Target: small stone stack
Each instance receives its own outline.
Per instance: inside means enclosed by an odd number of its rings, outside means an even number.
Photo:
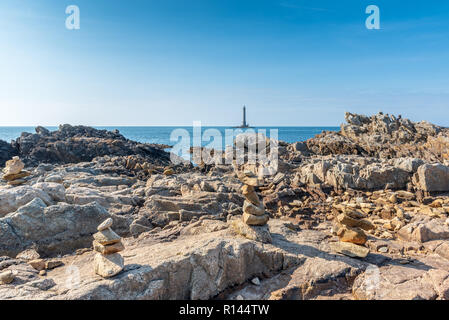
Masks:
[[[368,220],[364,219],[364,215],[357,211],[352,211],[343,213],[337,216],[338,225],[337,235],[342,243],[335,245],[341,249],[337,251],[350,256],[363,258],[367,256],[369,252],[369,249],[363,246],[367,240],[367,236],[364,231],[368,231],[373,229],[376,227]]]
[[[7,161],[4,169],[3,170],[3,179],[7,181],[9,185],[20,185],[26,182],[27,181],[23,179],[31,174],[30,172],[23,170],[24,168],[24,164],[20,159],[20,158],[16,156],[11,160]]]
[[[242,188],[242,194],[244,195],[245,199],[243,207],[243,212],[242,219],[231,220],[231,228],[237,233],[249,239],[265,243],[271,243],[272,240],[267,223],[270,217],[265,213],[265,209],[263,204],[256,193],[254,187],[260,186],[262,183],[252,172],[246,171],[242,174],[238,174],[239,179],[245,184]]]
[[[124,259],[118,252],[122,251],[125,249],[121,241],[121,237],[118,235],[111,229],[113,222],[112,218],[109,218],[102,223],[97,228],[98,232],[94,234],[93,248],[97,253],[94,260],[95,269],[95,273],[105,278],[113,277],[122,271],[124,267]]]
[[[265,209],[263,204],[260,200],[254,189],[254,186],[246,184],[242,188],[242,193],[246,199],[243,206],[243,212],[244,212],[242,217],[244,222],[248,225],[255,226],[261,226],[267,224],[269,217],[265,212]]]

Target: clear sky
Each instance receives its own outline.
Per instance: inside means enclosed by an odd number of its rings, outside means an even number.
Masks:
[[[245,104],[248,109],[248,121],[253,125],[339,125],[344,119],[344,111],[369,114],[381,111],[402,115],[413,120],[428,120],[449,127],[449,1],[436,0],[416,1],[390,0],[203,0],[0,0],[0,125],[57,125],[63,123],[91,125],[191,125],[193,120],[200,120],[205,125],[233,125],[241,122],[241,107]],[[380,8],[381,30],[367,30],[365,8],[372,3]],[[80,30],[68,30],[65,26],[67,5],[77,5],[80,9]]]

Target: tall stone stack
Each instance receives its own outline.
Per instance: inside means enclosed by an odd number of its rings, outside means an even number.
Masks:
[[[94,234],[93,248],[97,253],[94,260],[94,267],[95,273],[105,278],[113,277],[122,271],[124,267],[124,258],[118,253],[125,249],[121,241],[121,237],[114,232],[111,228],[113,223],[113,219],[109,218],[102,223],[97,228],[98,232]]]
[[[263,204],[260,200],[258,196],[255,191],[254,186],[246,184],[242,188],[242,194],[244,195],[245,199],[243,207],[243,214],[242,218],[244,223],[251,226],[261,226],[267,224],[269,217],[265,212],[265,209]]]
[[[7,181],[9,185],[20,185],[26,182],[23,178],[24,178],[30,175],[31,173],[22,169],[24,169],[24,164],[20,159],[20,158],[16,156],[12,158],[12,159],[7,161],[3,170],[3,176],[2,178]]]
[[[265,208],[254,189],[264,183],[261,180],[251,172],[247,171],[240,173],[237,174],[239,178],[244,184],[241,190],[245,198],[243,209],[243,214],[241,219],[230,220],[231,227],[235,233],[239,234],[249,239],[265,243],[271,243],[272,240],[267,223],[270,217],[265,213]]]

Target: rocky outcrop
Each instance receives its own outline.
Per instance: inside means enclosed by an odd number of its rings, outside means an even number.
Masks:
[[[396,117],[388,114],[379,113],[370,117],[351,113],[346,113],[345,117],[347,124],[342,124],[339,132],[325,132],[307,141],[308,150],[315,154],[322,155],[333,155],[338,154],[355,155],[359,155],[383,158],[415,157],[428,161],[442,161],[447,158],[448,151],[449,130],[424,121],[418,122],[413,122],[400,116]]]
[[[2,167],[4,166],[6,162],[15,156],[19,155],[18,154],[17,150],[12,147],[11,144],[6,142],[2,140],[0,140],[0,167]]]
[[[92,236],[96,231],[96,226],[111,215],[102,207],[94,202],[86,205],[77,205],[63,204],[46,206],[48,205],[39,198],[36,198],[20,208],[15,212],[8,215],[0,219],[0,255],[6,255],[14,257],[22,251],[32,246],[40,253],[47,256],[55,256],[59,254],[71,253],[77,249],[89,247],[93,239]],[[114,218],[121,227],[125,231],[128,224],[125,218],[116,216]]]
[[[169,154],[154,145],[144,144],[129,140],[124,137],[116,130],[112,131],[98,130],[90,127],[80,126],[71,126],[66,124],[60,126],[58,130],[53,132],[41,127],[36,127],[36,134],[24,133],[12,143],[12,148],[16,150],[26,163],[36,165],[41,162],[50,163],[76,163],[86,161],[90,161],[96,157],[108,155],[113,156],[120,156],[137,155],[141,156],[155,164],[169,164]]]

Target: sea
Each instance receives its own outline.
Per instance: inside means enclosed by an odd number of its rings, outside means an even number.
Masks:
[[[186,131],[193,138],[193,127],[148,126],[143,127],[125,126],[108,126],[106,127],[93,127],[98,129],[113,130],[117,129],[124,136],[129,139],[143,143],[151,143],[169,145],[171,146],[177,143],[177,140],[171,140],[172,133],[179,128]],[[264,132],[269,138],[272,130],[277,130],[277,139],[289,143],[307,140],[324,131],[338,131],[340,127],[284,127],[255,127],[251,129],[257,132]],[[0,139],[9,142],[16,139],[24,132],[35,133],[35,127],[0,127]],[[208,129],[215,129],[219,131],[224,138],[226,131],[230,129],[237,130],[230,127],[201,127],[203,135]],[[202,142],[203,147],[208,144],[210,140],[205,139]],[[45,127],[51,131],[57,130],[59,127]],[[249,129],[240,129],[244,132]],[[223,146],[225,141],[223,137]]]

